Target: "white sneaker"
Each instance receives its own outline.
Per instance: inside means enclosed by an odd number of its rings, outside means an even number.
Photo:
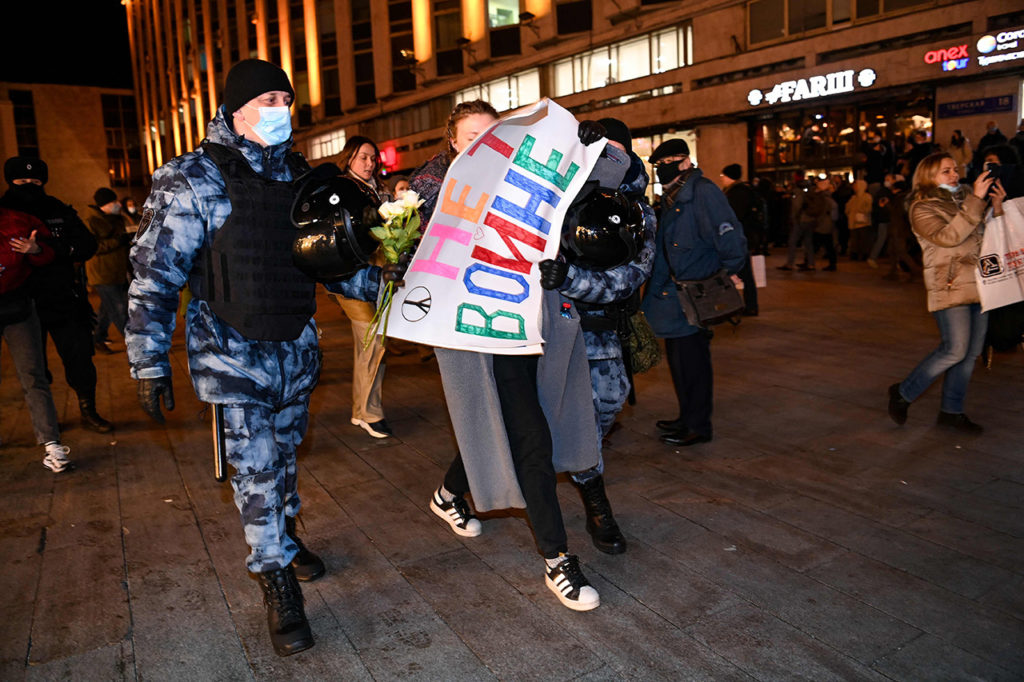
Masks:
[[[445,501],[441,495],[439,487],[433,494],[429,505],[432,512],[448,523],[455,533],[464,537],[475,537],[480,535],[482,531],[482,524],[473,514],[466,500],[460,496],[456,496],[450,501]]]
[[[352,417],[351,423],[361,428],[374,438],[384,438],[394,435],[386,421],[382,419],[376,422],[370,423],[360,419]]]
[[[567,608],[577,611],[586,611],[594,609],[600,605],[600,601],[598,593],[589,583],[580,569],[578,558],[573,555],[564,555],[562,561],[553,567],[546,567],[546,583],[548,587]]]
[[[62,472],[72,465],[67,456],[70,452],[70,448],[57,442],[51,442],[44,445],[46,454],[43,461],[44,466],[56,473]]]

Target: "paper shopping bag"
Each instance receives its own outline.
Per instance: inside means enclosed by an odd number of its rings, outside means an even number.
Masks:
[[[976,280],[983,312],[1024,300],[1024,197],[1004,202],[1002,216],[987,219],[976,275]]]

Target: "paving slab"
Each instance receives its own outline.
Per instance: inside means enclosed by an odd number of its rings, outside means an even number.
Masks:
[[[269,645],[261,593],[244,568],[247,552],[229,484],[212,481],[209,414],[190,391],[182,329],[175,332],[171,356],[179,406],[160,427],[139,411],[124,352],[97,356],[99,412],[117,425],[112,435],[82,429],[74,394],[59,375],[51,388],[77,470],[57,477],[43,467],[6,347],[0,354],[0,487],[7,503],[0,510],[0,638],[0,679],[231,679],[457,680],[1014,679],[1024,678],[1024,451],[1017,446],[1024,380],[1024,353],[998,354],[991,368],[975,371],[968,394],[968,412],[987,429],[980,439],[937,429],[938,385],[913,405],[906,426],[895,426],[885,413],[886,387],[906,374],[939,341],[920,284],[889,283],[864,264],[841,261],[839,273],[782,275],[772,255],[760,316],[716,331],[712,350],[715,370],[715,440],[680,449],[660,444],[654,420],[675,417],[675,397],[664,363],[636,379],[638,403],[624,409],[605,449],[607,491],[630,547],[624,555],[603,555],[590,543],[577,490],[565,479],[557,487],[571,547],[603,599],[600,609],[581,614],[564,609],[544,585],[542,563],[522,509],[483,514],[484,535],[459,539],[425,505],[456,451],[436,364],[413,353],[388,355],[383,404],[396,437],[376,440],[350,423],[352,346],[349,324],[326,297],[319,301],[325,368],[311,402],[310,430],[299,451],[300,535],[328,566],[327,576],[303,587],[317,645],[301,655],[279,659]]]

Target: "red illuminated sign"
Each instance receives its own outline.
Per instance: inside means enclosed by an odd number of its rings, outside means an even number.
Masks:
[[[931,64],[953,60],[963,59],[969,57],[967,44],[957,46],[953,46],[943,49],[929,51],[924,56],[924,63]]]
[[[383,166],[389,170],[397,166],[398,155],[397,150],[393,147],[386,147],[380,150],[380,155]]]

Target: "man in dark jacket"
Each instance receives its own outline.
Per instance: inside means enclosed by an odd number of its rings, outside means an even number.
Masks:
[[[116,194],[110,188],[99,188],[94,195],[94,204],[89,207],[88,227],[96,239],[98,246],[95,256],[85,263],[89,283],[100,297],[100,308],[94,338],[97,347],[106,347],[108,327],[112,323],[123,336],[127,319],[127,307],[130,235],[126,232],[126,219],[120,215],[121,206]]]
[[[744,314],[748,316],[757,316],[759,311],[756,283],[751,262],[752,254],[760,252],[763,247],[766,234],[767,208],[765,201],[749,184],[741,181],[742,167],[735,163],[724,167],[721,174],[723,189],[726,197],[741,225],[748,244],[749,253],[744,265],[738,274],[743,283]]]
[[[76,392],[79,402],[82,426],[103,433],[112,431],[112,424],[97,414],[95,403],[97,372],[93,362],[92,313],[82,277],[82,264],[96,252],[96,242],[73,208],[46,193],[45,185],[48,180],[48,168],[41,159],[30,157],[12,157],[4,163],[4,176],[10,187],[0,200],[1,206],[33,215],[46,225],[51,236],[42,240],[53,249],[55,256],[51,263],[34,269],[28,285],[33,297],[41,328],[43,349],[47,335],[51,337],[64,367],[66,383]]]
[[[990,147],[1003,144],[1007,142],[1006,136],[1000,131],[996,122],[991,120],[986,123],[986,133],[979,141],[972,158],[970,180],[978,175],[984,170],[983,165],[986,150]],[[912,181],[912,176],[907,176],[910,181]]]
[[[667,358],[679,405],[679,416],[674,419],[657,421],[656,426],[666,433],[660,439],[670,445],[687,446],[710,441],[712,437],[712,370],[710,350],[711,333],[686,318],[678,298],[674,280],[700,280],[710,277],[723,268],[730,273],[737,273],[747,258],[747,243],[736,217],[722,191],[692,164],[687,143],[680,139],[672,139],[660,144],[649,158],[664,189],[652,276],[642,306],[657,336],[665,338]]]

